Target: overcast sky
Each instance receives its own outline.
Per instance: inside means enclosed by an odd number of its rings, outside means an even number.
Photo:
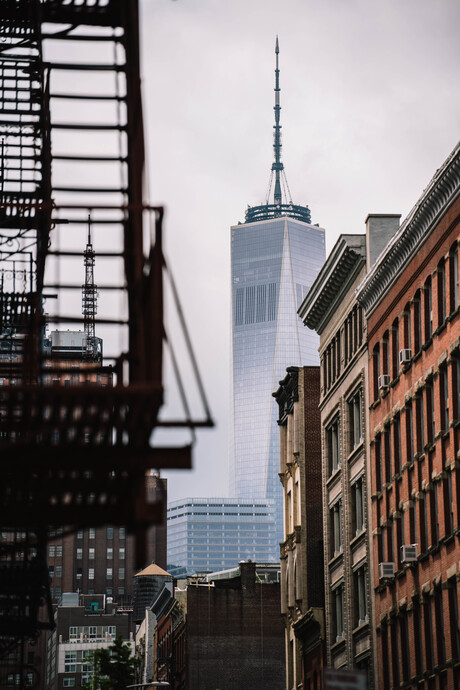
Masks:
[[[327,253],[341,233],[362,233],[367,213],[401,213],[404,219],[459,138],[459,55],[460,3],[456,0],[278,0],[142,0],[142,72],[150,202],[166,205],[165,248],[177,284],[217,428],[199,432],[192,472],[169,472],[168,498],[228,495],[227,483],[229,439],[230,355],[230,226],[244,219],[245,208],[265,201],[272,158],[274,62],[274,38],[279,34],[283,159],[293,201],[311,208],[312,220],[326,229]],[[168,314],[168,331],[176,334],[172,310]],[[173,409],[174,385],[169,381],[168,400]],[[191,392],[193,387],[184,364],[184,377]]]

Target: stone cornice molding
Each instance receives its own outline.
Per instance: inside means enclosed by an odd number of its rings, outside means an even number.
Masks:
[[[358,300],[364,309],[366,318],[370,316],[408,264],[415,256],[426,239],[436,227],[442,217],[460,194],[460,141],[442,166],[438,169],[427,187],[407,217],[356,290]]]
[[[304,300],[298,309],[298,313],[304,324],[320,334],[324,328],[338,303],[342,301],[366,260],[366,239],[364,234],[358,235],[341,235],[335,245]]]

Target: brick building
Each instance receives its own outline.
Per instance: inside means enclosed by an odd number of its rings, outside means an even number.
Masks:
[[[316,330],[320,336],[321,382],[320,401],[321,423],[326,637],[327,645],[327,666],[334,668],[358,668],[368,672],[370,688],[374,687],[375,651],[375,638],[372,599],[373,566],[370,549],[368,499],[370,483],[367,418],[367,365],[366,326],[361,308],[356,301],[355,290],[376,258],[382,246],[392,235],[398,224],[399,217],[374,216],[367,219],[365,235],[341,235],[298,311],[305,325]]]
[[[319,367],[290,367],[274,396],[279,406],[280,458],[280,479],[283,486],[284,506],[284,539],[281,545],[281,610],[285,626],[286,688],[322,687],[322,678],[325,655],[323,551],[321,464],[321,428],[319,407],[320,377]]]
[[[367,318],[369,362],[369,420],[372,486],[369,491],[371,497],[375,608],[377,632],[379,689],[386,690],[397,687],[431,690],[460,688],[460,635],[459,631],[460,535],[459,495],[460,491],[460,434],[459,411],[460,351],[459,276],[458,257],[460,230],[460,149],[458,145],[427,187],[409,215],[359,287],[358,298]]]

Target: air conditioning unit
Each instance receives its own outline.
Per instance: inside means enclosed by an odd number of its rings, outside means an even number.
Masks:
[[[384,389],[389,387],[390,383],[390,376],[386,374],[378,376],[378,388],[380,389]]]
[[[402,365],[410,362],[411,360],[411,348],[408,348],[400,350],[399,355],[399,364]]]
[[[406,545],[402,545],[400,548],[401,556],[401,562],[413,562],[417,561],[417,544],[410,544]]]
[[[395,567],[394,562],[383,562],[379,564],[379,579],[393,578],[395,573]]]

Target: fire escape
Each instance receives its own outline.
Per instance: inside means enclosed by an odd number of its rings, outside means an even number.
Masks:
[[[151,468],[188,468],[191,464],[191,446],[159,448],[152,446],[152,433],[161,423],[158,417],[163,401],[162,356],[164,339],[163,298],[162,208],[149,206],[143,195],[144,145],[139,63],[139,21],[137,0],[0,0],[0,447],[1,469],[0,496],[0,647],[53,626],[46,558],[46,538],[51,526],[64,526],[68,530],[104,524],[125,525],[136,535],[137,562],[143,566],[145,529],[159,518],[159,506],[147,502],[144,473]],[[97,364],[98,372],[113,375],[114,387],[92,385],[53,385],[53,361],[48,359],[43,346],[46,327],[81,328],[82,254],[88,231],[88,215],[104,279],[96,287],[101,296],[99,314],[85,330],[89,340],[96,324],[109,351]],[[169,426],[213,426],[205,399],[203,420],[170,421]],[[92,302],[86,293],[86,319]]]

